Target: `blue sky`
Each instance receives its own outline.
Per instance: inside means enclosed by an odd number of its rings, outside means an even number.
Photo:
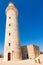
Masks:
[[[8,5],[9,1],[10,2],[16,3],[15,4],[17,8],[19,13],[18,18],[19,29],[20,37],[20,43],[21,45],[34,44],[39,46],[41,48],[39,49],[43,51],[43,0],[7,0],[3,1],[5,0],[0,0],[0,53],[1,55],[4,51],[4,40],[5,36],[4,38],[5,34],[5,29],[6,19],[5,10]]]

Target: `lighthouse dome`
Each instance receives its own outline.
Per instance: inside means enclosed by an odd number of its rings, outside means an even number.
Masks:
[[[14,4],[11,2],[10,1],[9,6],[13,6],[14,8]]]

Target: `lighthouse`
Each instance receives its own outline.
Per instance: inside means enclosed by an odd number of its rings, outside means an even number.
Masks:
[[[20,45],[19,37],[18,26],[18,10],[17,10],[15,5],[13,3],[9,3],[8,7],[6,9],[6,24],[5,35],[5,39],[4,52],[4,61],[12,61],[21,60],[22,58],[21,50]]]

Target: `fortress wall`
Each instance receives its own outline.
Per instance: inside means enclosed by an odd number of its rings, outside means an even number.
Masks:
[[[34,48],[35,58],[39,56],[40,55],[40,51],[38,46],[34,45],[33,46]]]
[[[36,59],[35,57],[36,62],[38,62],[43,63],[43,54],[40,54]]]
[[[27,51],[27,46],[21,46],[22,55],[22,59],[29,59]]]
[[[40,52],[39,47],[35,45],[27,45],[27,48],[29,59],[35,59],[38,55],[39,57]]]

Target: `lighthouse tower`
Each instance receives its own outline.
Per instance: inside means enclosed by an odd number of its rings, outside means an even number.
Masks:
[[[4,60],[7,61],[12,61],[21,60],[22,58],[22,56],[20,46],[19,36],[18,31],[18,21],[17,23],[18,16],[18,12],[14,4],[13,3],[9,3],[8,7],[6,9],[6,29],[5,36],[5,40],[4,53]]]

